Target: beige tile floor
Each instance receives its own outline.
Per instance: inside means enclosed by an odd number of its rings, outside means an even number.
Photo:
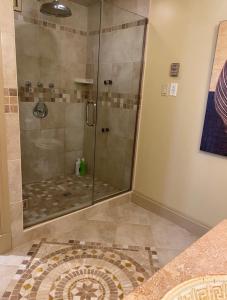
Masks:
[[[72,239],[88,241],[95,241],[107,243],[118,243],[124,245],[156,246],[161,266],[163,266],[199,238],[186,230],[167,220],[132,203],[124,203],[110,210],[106,207],[99,206],[89,211],[86,216],[86,219],[78,223],[75,230],[66,234],[47,237],[50,240],[56,240],[63,241]],[[4,256],[0,256],[0,296],[6,288],[12,277],[21,263],[30,247],[35,241],[31,241],[30,243],[20,246]]]

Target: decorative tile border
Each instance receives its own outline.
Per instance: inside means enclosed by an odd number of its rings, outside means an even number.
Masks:
[[[137,252],[143,250],[148,251],[149,254],[150,264],[154,269],[156,271],[158,271],[160,267],[159,262],[157,251],[155,247],[149,247],[147,246],[143,247],[139,246],[135,246],[116,244],[110,244],[112,243],[107,244],[98,242],[92,242],[73,240],[69,240],[68,243],[70,244],[92,248],[97,248],[109,250],[113,249],[118,250],[134,251]],[[60,243],[55,243],[58,244]]]
[[[126,23],[118,25],[112,26],[105,28],[102,29],[102,33],[108,33],[120,30],[122,30],[126,29],[140,26],[144,26],[147,25],[148,21],[148,19],[142,19],[137,21]],[[92,31],[88,32],[88,35],[95,35],[99,34],[99,31],[95,30],[97,31]]]
[[[96,97],[96,92],[91,89],[78,89],[70,90],[58,88],[49,88],[41,87],[43,88],[33,87],[35,88],[29,87],[20,87],[19,92],[19,102],[34,102],[41,101],[45,102],[64,103],[84,103],[89,100],[93,102]],[[101,92],[99,95],[99,101],[102,106],[125,109],[132,109],[137,110],[140,98],[138,95],[118,93],[106,92]]]
[[[20,13],[15,13],[15,20],[23,21],[31,24],[35,24],[40,26],[47,27],[54,30],[69,32],[74,34],[78,34],[82,36],[90,36],[97,35],[99,34],[99,30],[87,31],[80,30],[67,26],[50,22],[41,19],[28,17],[29,16],[24,16]],[[122,30],[135,27],[147,25],[148,21],[146,18],[141,20],[136,21],[108,27],[102,29],[101,32],[104,33],[110,33],[115,31]]]
[[[88,100],[90,100],[94,99],[94,94],[93,92],[89,90],[71,89],[53,88],[37,87],[23,87],[23,86],[19,88],[19,101],[22,102],[34,102],[41,101],[45,102],[64,103],[82,103]]]
[[[138,286],[160,269],[159,266],[156,249],[152,247],[124,246],[112,244],[106,244],[72,240],[64,242],[48,242],[44,239],[38,244],[34,244],[8,287],[2,298],[4,300],[22,299],[23,295],[27,298],[35,300],[38,292],[49,281],[47,295],[51,295],[51,299],[62,299],[64,292],[73,292],[70,288],[72,284],[76,286],[79,281],[85,284],[84,280],[100,284],[104,284],[107,297],[112,300],[123,299],[124,293],[128,293]],[[77,299],[84,299],[81,294]],[[67,293],[67,299],[71,299],[70,295]],[[51,278],[47,279],[51,271]],[[54,271],[57,276],[52,276]],[[105,299],[101,295],[99,299]],[[96,289],[91,292],[96,292]]]
[[[27,258],[26,260],[22,262],[23,266],[19,268],[21,269],[25,269],[24,265],[26,265],[26,270],[30,265],[30,263],[35,257],[43,242],[44,243],[58,245],[73,245],[77,248],[81,247],[93,249],[100,248],[98,249],[112,250],[110,249],[121,250],[126,250],[133,251],[137,252],[141,250],[144,250],[149,252],[150,260],[150,264],[153,268],[154,266],[155,271],[158,271],[160,267],[157,251],[155,247],[150,247],[146,246],[144,247],[140,246],[136,246],[117,244],[108,243],[94,242],[84,241],[74,240],[70,240],[65,242],[57,241],[49,241],[48,242],[46,238],[42,238],[39,244],[33,244],[31,248],[26,254]]]
[[[7,113],[18,113],[18,96],[17,89],[11,88],[4,88],[4,112]]]
[[[99,100],[100,101],[102,106],[125,109],[132,109],[137,110],[140,99],[141,98],[137,95],[127,94],[118,93],[102,92]]]
[[[15,20],[23,21],[30,24],[33,24],[45,27],[47,27],[54,30],[69,32],[83,36],[87,36],[87,32],[82,30],[80,30],[67,26],[63,26],[63,25],[50,22],[49,22],[45,20],[33,18],[26,16],[24,16],[20,13],[15,13]]]

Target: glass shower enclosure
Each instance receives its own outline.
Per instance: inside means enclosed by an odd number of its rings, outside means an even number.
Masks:
[[[48,1],[24,0],[22,12],[15,12],[15,24],[20,115],[24,221],[25,228],[84,208],[131,189],[138,110],[139,110],[142,72],[147,19],[117,6],[110,1],[93,1],[61,0],[70,11],[72,16],[61,17],[40,12],[40,7]]]

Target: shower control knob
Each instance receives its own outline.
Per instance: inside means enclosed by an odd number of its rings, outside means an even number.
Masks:
[[[42,88],[43,88],[43,83],[39,82],[37,83],[37,87]]]
[[[113,84],[112,80],[104,80],[104,85],[112,85]]]
[[[32,82],[30,81],[25,81],[25,86],[28,88],[32,87]]]
[[[49,83],[49,88],[52,89],[54,88],[54,83]]]
[[[111,130],[108,128],[103,128],[101,129],[102,133],[107,133]]]

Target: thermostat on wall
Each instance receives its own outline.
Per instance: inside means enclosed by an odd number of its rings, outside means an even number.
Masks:
[[[170,76],[173,77],[178,77],[179,75],[180,67],[180,63],[172,63],[170,69]]]

